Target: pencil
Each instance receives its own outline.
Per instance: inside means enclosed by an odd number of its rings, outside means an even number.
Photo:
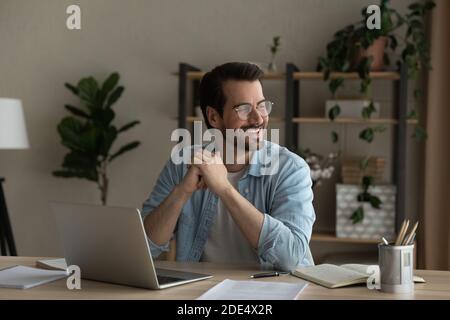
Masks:
[[[408,245],[412,239],[412,238],[415,233],[418,226],[418,222],[416,222],[412,230],[408,236],[409,237],[406,237],[402,244],[404,245]]]
[[[401,228],[395,243],[396,247],[397,246],[401,245],[404,237],[406,233],[409,226],[409,220],[405,220],[407,221],[404,221]]]

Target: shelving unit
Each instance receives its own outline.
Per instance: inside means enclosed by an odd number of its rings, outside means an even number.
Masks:
[[[383,124],[393,126],[394,134],[393,149],[394,183],[397,187],[396,204],[396,230],[398,230],[404,218],[406,202],[406,155],[407,125],[417,124],[417,120],[407,120],[407,71],[405,66],[401,66],[399,72],[370,72],[371,79],[392,81],[394,89],[394,118],[382,118],[366,120],[362,119],[338,118],[332,123],[345,125],[372,124]],[[302,72],[293,63],[287,63],[285,72],[266,73],[262,80],[272,80],[285,81],[285,90],[286,100],[284,117],[270,117],[270,123],[285,123],[285,146],[292,150],[297,149],[299,136],[299,124],[328,124],[332,122],[326,117],[300,117],[300,81],[323,80],[323,73],[317,72]],[[200,117],[192,116],[193,111],[188,115],[188,81],[192,81],[191,107],[197,102],[199,82],[205,73],[198,68],[185,63],[180,63],[178,72],[174,74],[179,77],[178,116],[178,128],[186,128],[195,121],[202,121]],[[380,242],[377,240],[346,238],[337,238],[333,233],[319,233],[312,234],[311,241],[362,244],[374,244]],[[330,78],[341,78],[359,80],[358,73],[330,73]]]

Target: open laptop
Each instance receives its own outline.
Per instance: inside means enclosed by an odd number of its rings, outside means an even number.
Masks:
[[[50,203],[56,218],[67,264],[80,266],[81,278],[152,289],[162,289],[213,277],[209,275],[155,268],[140,213],[138,209],[62,203]]]

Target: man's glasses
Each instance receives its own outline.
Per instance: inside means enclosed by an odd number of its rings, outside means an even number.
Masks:
[[[253,105],[249,104],[240,104],[240,105],[233,107],[233,109],[241,120],[247,120],[253,108]],[[256,106],[256,109],[262,117],[266,117],[270,114],[271,110],[272,112],[273,102],[266,100],[265,100],[261,102]]]

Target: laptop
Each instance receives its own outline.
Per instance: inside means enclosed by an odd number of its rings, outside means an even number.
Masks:
[[[92,280],[151,289],[162,289],[206,279],[211,278],[211,275],[155,268],[140,213],[139,209],[78,204],[60,203],[52,202],[51,206],[55,215],[67,265],[76,265],[80,267],[82,278]]]

